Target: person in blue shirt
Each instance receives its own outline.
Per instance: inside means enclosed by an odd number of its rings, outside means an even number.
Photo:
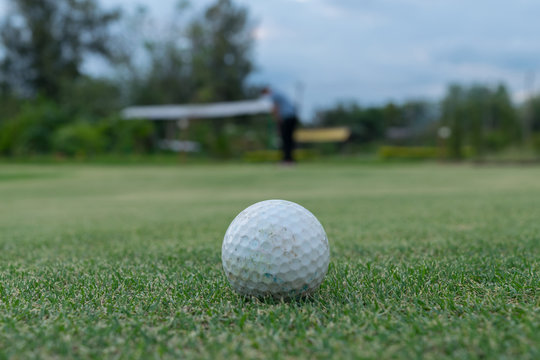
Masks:
[[[283,159],[283,163],[288,164],[294,163],[293,152],[295,144],[293,135],[298,123],[296,108],[294,104],[285,96],[274,89],[266,88],[261,92],[265,95],[270,96],[273,103],[273,116],[278,126],[282,142]]]

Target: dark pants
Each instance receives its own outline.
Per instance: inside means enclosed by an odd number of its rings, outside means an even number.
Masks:
[[[293,156],[293,152],[295,145],[293,136],[295,128],[296,128],[298,121],[296,117],[283,118],[280,126],[280,130],[282,141],[283,161],[290,162],[294,161]]]

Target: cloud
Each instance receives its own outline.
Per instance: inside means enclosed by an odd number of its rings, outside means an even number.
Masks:
[[[522,70],[538,68],[538,60],[540,57],[540,49],[532,43],[530,47],[517,48],[504,45],[492,48],[486,48],[481,46],[475,47],[466,46],[447,49],[437,56],[440,61],[458,65],[469,64],[490,64],[502,68],[513,70]]]

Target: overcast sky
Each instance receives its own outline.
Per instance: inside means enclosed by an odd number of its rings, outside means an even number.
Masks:
[[[267,82],[293,97],[298,84],[304,87],[302,99],[303,106],[302,117],[307,121],[315,109],[331,105],[340,100],[356,100],[364,105],[419,98],[436,99],[442,97],[449,82],[471,83],[476,82],[494,84],[501,81],[506,83],[517,101],[532,87],[540,89],[540,0],[236,0],[249,8],[253,19],[257,21],[255,59],[258,69],[253,81]],[[157,18],[167,18],[177,0],[100,0],[108,6],[117,4],[131,9],[135,3],[145,4]],[[197,7],[209,4],[212,0],[191,0]],[[525,79],[536,72],[536,82]]]

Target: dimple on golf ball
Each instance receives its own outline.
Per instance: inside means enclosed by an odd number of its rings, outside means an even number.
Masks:
[[[225,234],[222,246],[222,262],[225,273],[232,287],[240,294],[262,297],[269,296],[276,298],[291,298],[307,295],[319,287],[327,273],[329,262],[329,248],[328,239],[322,226],[315,216],[305,208],[293,202],[282,200],[268,200],[253,204],[244,210],[232,221]]]

